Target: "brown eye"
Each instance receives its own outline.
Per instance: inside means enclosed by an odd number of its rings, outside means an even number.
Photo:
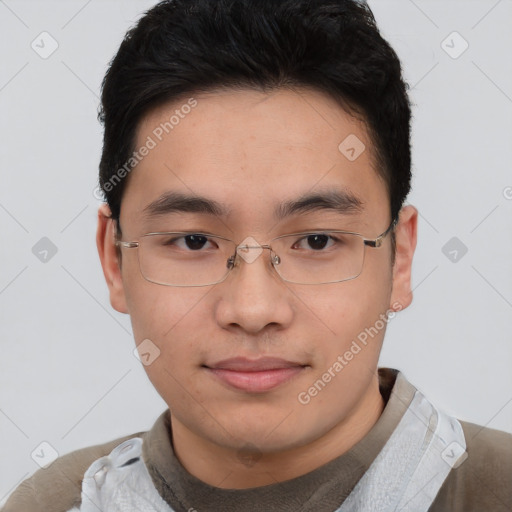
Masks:
[[[200,251],[205,248],[209,248],[207,244],[209,243],[213,245],[213,241],[209,239],[206,235],[198,234],[191,234],[177,237],[167,238],[162,242],[163,245],[169,247],[176,247],[180,249],[187,250],[192,252],[196,252]]]
[[[198,250],[203,248],[204,246],[208,241],[207,237],[206,237],[202,235],[188,235],[185,237],[185,242],[188,248],[192,250]]]
[[[320,250],[325,248],[329,240],[329,236],[321,234],[315,234],[307,237],[307,242],[310,247],[315,250]]]
[[[295,245],[298,249],[302,249],[310,251],[322,251],[323,249],[331,247],[333,245],[333,241],[332,237],[327,234],[321,233],[313,233],[308,235],[297,241]]]

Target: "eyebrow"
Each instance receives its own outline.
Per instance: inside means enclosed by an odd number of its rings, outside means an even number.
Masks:
[[[281,220],[294,215],[299,215],[317,211],[332,211],[339,214],[350,215],[361,213],[364,209],[362,200],[347,189],[325,189],[311,193],[307,193],[295,199],[278,204],[274,210],[274,216],[276,220]],[[163,194],[143,209],[143,216],[148,219],[166,215],[172,213],[196,213],[227,218],[232,211],[219,202],[207,197],[185,194],[180,192],[170,191]]]
[[[297,199],[287,201],[278,205],[275,210],[274,215],[277,220],[281,220],[285,218],[293,215],[309,213],[315,211],[332,211],[339,214],[350,215],[361,213],[364,209],[362,200],[347,189],[326,189],[311,193],[305,194]]]

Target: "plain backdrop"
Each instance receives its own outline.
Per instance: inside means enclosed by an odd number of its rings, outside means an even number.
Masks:
[[[95,246],[96,213],[99,202],[94,196],[103,133],[96,117],[101,80],[127,29],[155,2],[147,0],[92,0],[44,1],[0,0],[0,221],[1,229],[0,300],[1,330],[0,384],[0,505],[18,483],[38,469],[37,454],[60,454],[149,428],[166,406],[151,386],[134,352],[129,318],[112,310]],[[400,55],[413,104],[413,190],[407,201],[419,208],[419,239],[413,267],[414,303],[389,323],[380,365],[397,368],[435,404],[461,419],[512,432],[512,168],[512,30],[512,0],[375,0],[370,2],[382,32]]]

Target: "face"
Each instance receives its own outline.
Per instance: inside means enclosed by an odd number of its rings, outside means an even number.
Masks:
[[[351,415],[376,381],[376,367],[386,324],[382,319],[387,311],[403,309],[410,301],[409,274],[415,235],[405,224],[397,227],[397,260],[392,268],[389,235],[380,248],[366,247],[363,271],[356,279],[338,283],[313,285],[293,284],[282,280],[273,268],[267,249],[251,263],[241,260],[222,283],[203,287],[171,287],[148,282],[140,273],[136,249],[122,249],[122,265],[119,271],[111,245],[99,250],[115,309],[130,314],[136,344],[149,339],[161,353],[146,369],[150,380],[171,409],[173,423],[219,446],[238,449],[251,444],[263,452],[292,449],[320,438]],[[194,108],[182,108],[188,100],[163,106],[149,113],[139,125],[136,148],[143,147],[150,138],[156,143],[131,172],[123,197],[120,218],[123,241],[137,241],[144,233],[160,231],[188,231],[221,235],[239,243],[250,235],[261,245],[280,235],[322,229],[353,231],[375,239],[391,222],[387,188],[373,168],[372,145],[363,124],[343,111],[337,103],[318,92],[281,90],[268,94],[252,91],[219,91],[195,96]],[[204,212],[173,211],[148,217],[146,207],[166,193],[182,193],[217,202],[224,210],[221,215]],[[277,206],[306,196],[336,191],[358,197],[362,208],[343,211],[322,204],[276,216]],[[357,156],[338,147],[349,136],[367,148]],[[162,127],[178,109],[178,114],[168,135]],[[111,235],[112,222],[104,230]]]

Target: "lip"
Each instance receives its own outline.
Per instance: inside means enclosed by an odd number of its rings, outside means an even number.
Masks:
[[[204,366],[211,374],[229,387],[251,393],[261,393],[269,391],[287,382],[304,370],[307,366],[300,363],[277,358],[264,357],[255,360],[251,360],[246,358],[233,358],[220,361],[215,364]]]

